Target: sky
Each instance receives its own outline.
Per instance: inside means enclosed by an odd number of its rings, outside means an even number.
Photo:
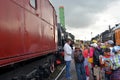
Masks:
[[[112,27],[116,26],[114,25],[120,23],[120,0],[50,0],[50,1],[54,7],[57,13],[58,23],[59,21],[59,6],[64,6],[65,18],[65,25],[67,26],[65,26],[68,32],[72,33],[75,37],[75,39],[85,40],[89,40],[93,37],[94,37],[99,34],[103,32],[108,29],[109,29],[109,24]]]

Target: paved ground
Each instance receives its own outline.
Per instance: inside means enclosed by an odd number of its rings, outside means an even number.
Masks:
[[[71,63],[71,70],[72,80],[77,80],[76,72],[75,68],[74,59]],[[66,80],[65,77],[65,69],[62,74],[59,78],[58,80]],[[93,75],[90,75],[90,79],[88,80],[94,80],[92,76]]]
[[[72,61],[71,64],[71,70],[72,80],[77,80],[76,72],[75,67],[74,61]],[[65,77],[65,69],[62,74],[58,80],[66,80]]]

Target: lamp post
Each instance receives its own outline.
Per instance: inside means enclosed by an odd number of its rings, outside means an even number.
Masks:
[[[91,40],[92,38],[92,31],[91,33]]]

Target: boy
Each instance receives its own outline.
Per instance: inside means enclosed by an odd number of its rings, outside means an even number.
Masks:
[[[105,80],[110,80],[110,76],[112,72],[110,62],[111,55],[110,54],[110,49],[109,48],[105,48],[104,52],[104,56],[100,58],[100,64],[103,65],[103,68],[105,72]]]

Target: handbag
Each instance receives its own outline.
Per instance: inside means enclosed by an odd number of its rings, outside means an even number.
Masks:
[[[93,63],[93,57],[88,57],[88,61],[89,63]],[[88,52],[90,55],[90,49],[89,47]],[[89,55],[88,54],[88,56],[89,56]]]
[[[88,62],[90,63],[93,63],[93,58],[88,58]]]

